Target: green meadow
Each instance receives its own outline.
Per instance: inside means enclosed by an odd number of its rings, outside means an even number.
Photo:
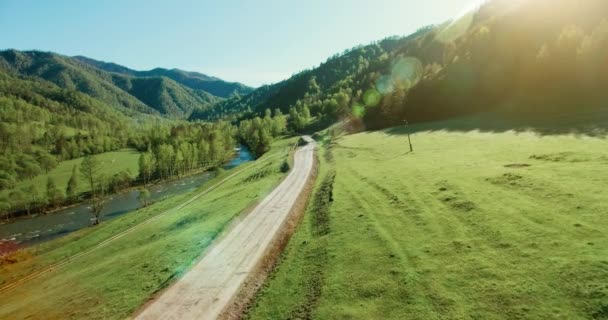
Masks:
[[[151,296],[185,272],[235,218],[269,194],[284,176],[280,169],[281,165],[287,158],[295,139],[287,139],[276,142],[268,153],[256,161],[222,173],[200,189],[189,194],[176,196],[104,223],[98,227],[83,229],[58,239],[19,252],[11,263],[0,264],[0,284],[7,284],[94,246],[118,233],[160,214],[189,200],[196,194],[216,184],[234,173],[238,173],[215,189],[181,209],[164,215],[105,246],[75,260],[61,268],[47,273],[10,291],[0,294],[0,319],[40,318],[43,314],[45,319],[123,319],[129,316]]]
[[[96,155],[101,163],[100,173],[106,176],[110,176],[123,171],[128,172],[132,178],[136,178],[139,172],[138,161],[140,153],[133,149],[124,149],[122,150],[103,153]],[[74,166],[79,166],[84,158],[77,158],[71,160],[61,161],[57,167],[47,173],[41,174],[29,180],[25,180],[18,183],[14,189],[24,188],[32,185],[36,187],[39,195],[45,194],[47,181],[49,177],[54,180],[57,187],[64,192],[64,194]],[[90,191],[90,187],[82,177],[78,170],[79,182],[77,191],[80,193]],[[9,189],[3,192],[8,195]]]
[[[337,137],[321,145],[321,170],[308,211],[285,251],[277,268],[251,305],[247,315],[250,319],[608,319],[608,142],[605,138],[563,133],[540,134],[524,130],[483,131],[470,129],[441,130],[446,124],[424,124],[408,128],[397,128]],[[409,153],[406,132],[413,132],[414,153]]]

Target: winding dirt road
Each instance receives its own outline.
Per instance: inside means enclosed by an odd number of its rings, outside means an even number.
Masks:
[[[279,232],[280,228],[287,219],[299,196],[312,173],[314,159],[313,157],[315,142],[308,137],[304,137],[308,144],[295,152],[293,169],[284,181],[250,213],[224,237],[188,272],[174,284],[168,288],[155,300],[148,304],[133,317],[137,319],[216,319],[230,304],[250,274],[256,271],[256,266],[263,260],[265,252]]]

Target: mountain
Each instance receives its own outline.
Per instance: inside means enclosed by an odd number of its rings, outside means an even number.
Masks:
[[[138,99],[117,87],[112,81],[111,75],[96,69],[89,67],[67,57],[52,53],[33,51],[24,52],[13,50],[0,51],[0,71],[16,76],[32,77],[51,82],[64,89],[78,91],[103,101],[109,105],[149,114],[159,114],[155,110]]]
[[[157,68],[147,71],[136,71],[120,65],[95,60],[81,56],[80,55],[72,58],[90,65],[102,70],[114,73],[136,77],[165,77],[173,80],[193,90],[202,90],[221,98],[228,98],[234,95],[244,95],[252,92],[254,89],[239,83],[227,82],[215,77],[208,76],[204,74],[195,72],[190,72],[177,69],[169,69]]]
[[[0,52],[0,72],[19,77],[32,77],[51,82],[64,89],[78,91],[101,101],[118,109],[125,109],[141,113],[161,115],[169,118],[182,119],[186,118],[195,110],[203,110],[220,101],[224,98],[201,88],[210,88],[215,92],[227,97],[234,93],[247,92],[248,88],[239,84],[230,84],[219,79],[205,76],[201,74],[175,70],[156,69],[144,72],[135,71],[115,64],[96,62],[94,60],[82,57],[72,58],[49,52],[6,50]]]
[[[212,107],[193,112],[191,119],[246,118],[263,114],[265,109],[280,108],[284,113],[293,108],[298,113],[308,109],[314,118],[334,120],[346,117],[356,120],[366,129],[375,129],[402,124],[406,118],[411,122],[432,121],[479,113],[499,113],[501,118],[512,118],[526,121],[551,117],[567,118],[581,113],[592,114],[604,112],[608,94],[602,87],[608,80],[608,66],[605,58],[608,54],[608,2],[601,0],[589,0],[583,5],[573,0],[545,0],[525,1],[493,0],[485,3],[478,9],[453,21],[422,28],[414,34],[404,37],[393,37],[364,46],[357,47],[332,57],[314,69],[303,71],[280,83],[259,88],[249,94],[219,102]]]

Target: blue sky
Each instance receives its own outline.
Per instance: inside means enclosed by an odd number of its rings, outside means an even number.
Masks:
[[[237,81],[253,86],[277,82],[301,70],[318,65],[332,55],[359,44],[364,44],[393,35],[406,35],[425,25],[442,22],[462,13],[480,0],[296,0],[197,0],[101,0],[97,1],[57,0],[0,0],[0,49],[13,48],[23,50],[35,49],[71,55],[83,55],[96,59],[118,63],[139,70],[144,70],[156,67],[175,68],[200,72],[232,81]]]

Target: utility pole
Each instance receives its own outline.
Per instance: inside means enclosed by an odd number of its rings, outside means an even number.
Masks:
[[[412,152],[414,151],[413,148],[410,135],[409,128],[408,129],[409,124],[407,120],[408,119],[404,119],[406,131],[407,131],[408,142],[409,144],[410,152]]]

